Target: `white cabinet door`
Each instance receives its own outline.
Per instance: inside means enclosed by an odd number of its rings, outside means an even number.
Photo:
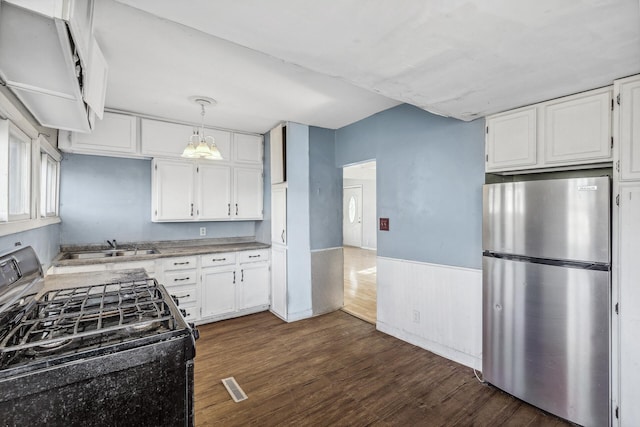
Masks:
[[[227,166],[218,164],[212,164],[208,163],[200,163],[198,167],[198,207],[197,211],[199,220],[214,220],[227,219],[231,218],[231,168]]]
[[[250,264],[240,264],[240,271],[241,293],[239,298],[240,304],[239,309],[244,309],[262,306],[268,306],[270,301],[269,270],[269,263],[252,263]]]
[[[640,405],[638,405],[638,396],[640,396],[640,340],[638,340],[638,332],[640,325],[640,287],[638,283],[640,276],[640,264],[637,257],[640,252],[640,183],[628,184],[623,182],[619,189],[619,329],[619,363],[620,397],[619,401],[620,413],[620,425],[636,425],[640,420]]]
[[[283,125],[281,124],[270,131],[270,136],[269,140],[270,148],[270,163],[271,167],[270,171],[271,177],[271,183],[274,184],[285,182],[285,156],[284,133]]]
[[[591,163],[611,160],[611,103],[612,95],[611,88],[572,96],[543,104],[544,124],[545,164],[564,163]]]
[[[286,206],[287,200],[287,188],[283,186],[279,187],[274,186],[272,189],[271,198],[271,213],[272,217],[271,224],[271,234],[272,244],[287,245],[287,210]]]
[[[189,221],[193,220],[195,215],[194,192],[195,163],[186,161],[174,160],[162,160],[154,159],[153,163],[152,196],[152,221]]]
[[[141,119],[141,149],[143,155],[155,157],[180,157],[183,151],[197,126],[193,126],[148,119]],[[217,146],[225,160],[230,160],[231,149],[230,145],[231,137],[229,132],[209,129],[205,128],[205,135],[214,137]]]
[[[233,187],[234,201],[232,208],[232,218],[237,219],[262,219],[263,215],[263,184],[262,169],[250,168],[234,168],[234,183]]]
[[[619,94],[620,105],[618,115],[618,126],[619,156],[620,180],[640,180],[640,74],[629,78],[620,80],[615,82],[616,93]]]
[[[236,133],[234,135],[233,143],[235,155],[234,160],[239,163],[246,163],[258,165],[262,165],[263,161],[263,150],[262,137],[257,135],[251,135]]]
[[[94,152],[99,153],[110,153],[135,154],[137,150],[137,119],[133,116],[109,112],[105,112],[102,120],[96,121],[94,129],[92,133],[85,133],[71,132],[71,145],[69,148],[73,151],[78,151],[88,153]],[[60,149],[68,148],[63,145]]]
[[[523,109],[488,117],[486,121],[487,128],[486,147],[486,171],[495,171],[517,169],[521,167],[535,165],[537,161],[536,148],[536,107],[528,107]]]
[[[271,250],[271,310],[277,315],[283,319],[287,320],[287,248],[280,246],[273,246]]]
[[[201,296],[201,302],[202,318],[231,313],[236,311],[236,281],[237,277],[235,266],[224,268],[210,268],[202,270]]]

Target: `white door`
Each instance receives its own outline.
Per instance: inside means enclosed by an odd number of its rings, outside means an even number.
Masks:
[[[354,186],[352,187],[345,187],[343,190],[343,244],[349,246],[362,247],[362,186]]]
[[[152,204],[154,207],[152,221],[187,221],[194,220],[195,215],[194,192],[194,186],[195,164],[191,162],[180,160],[154,160],[154,170]]]
[[[198,185],[199,197],[198,210],[199,220],[210,220],[231,219],[231,168],[227,166],[207,163],[199,164],[198,173]]]
[[[522,167],[536,165],[536,107],[528,107],[522,109],[489,117],[486,120],[487,131],[486,142],[486,171],[492,171],[506,170]]]
[[[232,218],[237,219],[262,219],[263,215],[263,178],[261,169],[247,168],[234,168],[234,203],[231,207]]]
[[[287,317],[287,251],[286,247],[275,245],[271,249],[271,311],[286,321]]]
[[[250,263],[241,265],[240,274],[241,296],[239,304],[239,309],[244,309],[269,305],[270,302],[269,263]]]
[[[616,139],[619,141],[620,152],[619,157],[620,179],[625,181],[628,180],[636,180],[640,179],[640,75],[631,77],[614,82],[618,96],[616,102],[619,100],[620,107],[617,110],[619,118],[619,131]]]
[[[287,239],[286,226],[287,216],[286,205],[287,201],[286,196],[287,187],[273,187],[271,196],[272,200],[272,244],[286,245]]]

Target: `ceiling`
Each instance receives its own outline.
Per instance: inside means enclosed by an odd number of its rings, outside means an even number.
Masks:
[[[94,32],[110,66],[106,103],[108,107],[197,123],[200,109],[187,100],[192,94],[214,97],[219,103],[207,112],[206,123],[213,126],[264,133],[283,120],[336,129],[404,102],[438,114],[465,120],[609,84],[615,79],[640,72],[640,2],[636,0],[491,0],[405,0],[401,3],[378,0],[345,0],[326,2],[235,0],[100,0],[95,3]]]

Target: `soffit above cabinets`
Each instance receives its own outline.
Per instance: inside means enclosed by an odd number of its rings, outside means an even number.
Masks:
[[[166,0],[107,0],[96,3],[95,24],[97,37],[110,63],[109,91],[106,104],[110,107],[185,120],[193,118],[173,111],[189,109],[186,98],[191,93],[208,93],[221,102],[211,114],[209,125],[264,133],[284,119],[329,128],[338,128],[403,102],[443,115],[468,120],[521,106],[611,84],[614,79],[640,72],[640,13],[638,0],[582,0],[559,2],[553,0],[441,1],[411,0],[397,4],[356,0],[333,2],[270,1],[194,0],[186,3]]]

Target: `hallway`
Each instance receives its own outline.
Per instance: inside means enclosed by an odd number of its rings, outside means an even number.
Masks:
[[[375,325],[376,321],[376,285],[377,281],[376,262],[376,251],[363,249],[349,246],[344,246],[344,311],[367,322]]]

